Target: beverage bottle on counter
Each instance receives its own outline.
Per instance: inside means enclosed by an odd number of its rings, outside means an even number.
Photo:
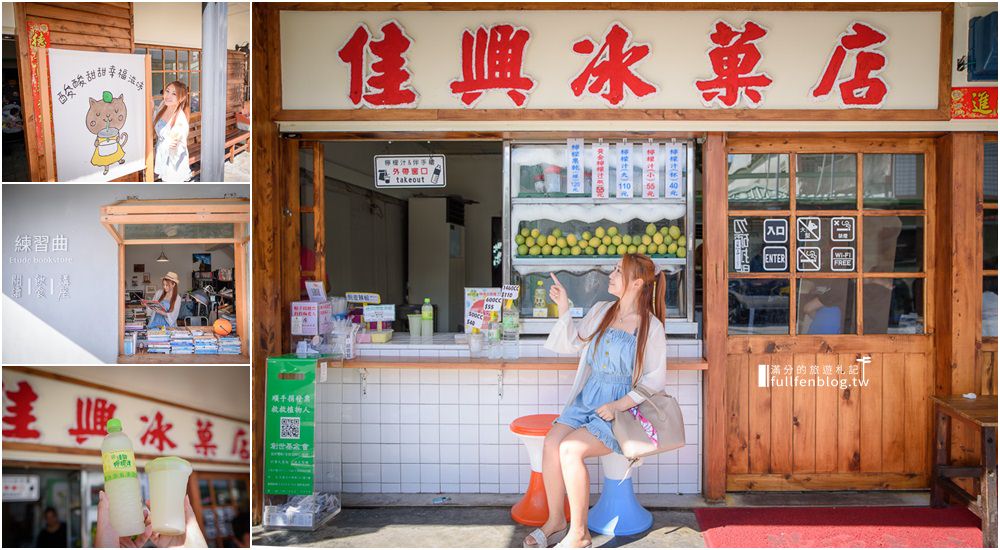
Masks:
[[[421,334],[425,337],[432,336],[434,331],[433,307],[430,298],[425,298],[421,310]]]
[[[536,284],[536,289],[534,290],[533,301],[533,309],[537,312],[532,316],[537,317],[546,316],[546,314],[538,314],[544,311],[547,313],[547,293],[544,287],[544,284],[542,280],[538,280]]]
[[[140,483],[138,478],[133,448],[130,438],[122,432],[121,420],[113,418],[108,420],[106,427],[107,435],[104,439],[101,446],[104,480],[104,489],[109,505],[109,517],[111,525],[120,536],[131,536],[143,533],[145,528]]]
[[[502,325],[503,337],[503,358],[510,360],[519,358],[519,310],[514,300],[507,300],[506,304],[503,311]]]
[[[490,359],[501,359],[503,353],[501,336],[502,334],[501,325],[498,318],[498,313],[492,310],[487,326],[487,357]]]

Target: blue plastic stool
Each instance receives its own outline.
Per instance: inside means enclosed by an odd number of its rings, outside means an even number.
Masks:
[[[632,472],[625,476],[629,462],[621,455],[613,453],[600,458],[605,474],[602,493],[597,503],[588,512],[588,528],[592,531],[603,535],[618,536],[633,535],[647,531],[653,524],[652,514],[639,503],[634,493],[632,481]]]

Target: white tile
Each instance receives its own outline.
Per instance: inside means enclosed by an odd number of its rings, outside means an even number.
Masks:
[[[389,384],[399,384],[400,374],[400,369],[391,369],[387,368],[385,369],[380,369],[381,372],[380,377],[380,383],[384,385]]]
[[[456,384],[443,384],[439,386],[439,401],[443,404],[459,404],[459,386]]]
[[[380,445],[376,443],[363,443],[361,446],[361,462],[366,465],[378,464],[380,462],[381,452]]]
[[[534,370],[519,370],[518,373],[518,381],[519,385],[538,385],[538,371]]]
[[[461,487],[459,483],[441,483],[441,493],[453,493],[451,494],[459,493]]]
[[[380,445],[380,461],[384,464],[400,463],[400,445],[395,443],[391,444],[386,444],[384,443]]]
[[[519,466],[512,464],[500,464],[498,468],[499,472],[499,482],[502,484],[517,484],[519,476],[518,472]]]
[[[361,393],[361,384],[343,384],[343,403],[360,403]]]
[[[460,485],[460,493],[480,493],[480,486],[478,483],[474,483],[466,484],[464,483]]]
[[[481,464],[491,464],[495,465],[499,463],[499,445],[493,444],[483,444],[481,443],[479,447],[479,459]]]
[[[346,443],[342,445],[342,455],[344,464],[351,463],[359,463],[362,461],[361,444],[355,443]]]
[[[700,381],[700,371],[696,370],[685,370],[681,371],[678,371],[678,383],[683,384],[698,384]]]
[[[499,494],[518,494],[521,492],[518,483],[500,483],[499,486]]]
[[[681,412],[685,425],[697,425],[698,415],[699,409],[698,405],[680,405]]]
[[[382,423],[398,424],[400,421],[400,404],[386,404],[384,403],[380,405],[381,411],[380,417]]]
[[[479,423],[482,425],[495,425],[499,423],[499,409],[498,405],[480,404],[478,407],[478,411]]]
[[[398,483],[401,481],[400,472],[400,464],[382,464],[381,467],[380,477],[382,483]]]
[[[698,466],[694,464],[686,465],[682,464],[678,466],[678,478],[680,484],[691,483],[696,483],[699,479]]]
[[[333,369],[328,369],[328,376],[327,383],[333,385],[340,385],[343,381],[343,371],[346,369],[335,368]]]
[[[684,426],[685,436],[685,440],[686,446],[690,446],[695,447],[699,444],[699,440],[700,428],[697,424],[687,424]]]
[[[482,384],[484,385],[472,386],[472,388],[478,389],[478,404],[487,404],[494,405],[499,403],[498,390],[496,385]]]
[[[570,399],[572,387],[571,386],[565,385],[560,385],[558,389],[558,402],[563,403],[567,403]]]
[[[460,434],[457,425],[451,424],[440,424],[438,426],[440,430],[440,442],[443,444],[458,444],[460,441]]]
[[[401,492],[400,486],[401,487],[400,483],[381,483],[379,492],[383,494],[394,494]]]
[[[459,350],[458,355],[459,358],[469,358],[471,357],[471,353],[466,349],[462,350]]]
[[[381,429],[379,424],[361,424],[361,443],[381,443]]]
[[[440,492],[440,483],[420,483],[420,493],[428,493],[435,494]]]
[[[499,403],[502,405],[518,404],[518,393],[521,388],[515,384],[510,384],[504,383],[502,390],[502,396],[500,396]],[[495,387],[491,387],[495,392],[499,389]],[[480,386],[483,387],[490,387],[488,386]]]
[[[680,385],[678,388],[678,394],[675,396],[679,404],[686,405],[694,405],[698,404],[699,394],[699,387],[695,385]]]
[[[441,424],[458,424],[460,417],[460,406],[451,404],[443,404],[439,406],[439,416]]]
[[[381,422],[381,404],[377,403],[361,403],[361,422],[364,424],[377,424]]]
[[[658,469],[656,465],[644,464],[638,468],[633,470],[634,476],[640,484],[654,484],[658,483]]]
[[[400,493],[420,493],[420,483],[400,483]]]
[[[345,493],[362,493],[362,485],[360,482],[356,483],[346,483],[346,481],[343,485]]]
[[[678,491],[679,494],[693,494],[700,493],[699,485],[696,483],[683,483],[679,484]]]
[[[342,369],[343,375],[343,380],[342,380],[344,384],[355,384],[360,383],[360,374],[359,369],[351,368]]]
[[[361,423],[360,404],[354,403],[345,403],[342,407],[342,422],[347,423]]]
[[[557,355],[556,353],[544,346],[539,346],[537,352],[539,357],[556,357]]]
[[[365,463],[361,465],[362,469],[362,483],[380,483],[380,475],[381,465],[376,461],[372,463]]]
[[[686,445],[678,450],[678,463],[683,465],[686,464],[698,464],[698,454],[699,446],[695,445]]]
[[[420,444],[436,444],[440,443],[440,429],[438,424],[422,424],[419,426],[420,438]]]
[[[420,469],[420,483],[440,483],[441,466],[438,464],[421,464]]]
[[[541,385],[537,387],[538,393],[537,402],[543,405],[558,404],[560,401],[558,393],[558,385]]]
[[[385,384],[383,383],[380,388],[380,402],[385,403],[396,404],[400,403],[400,384]]]
[[[417,384],[400,384],[400,391],[399,402],[402,404],[415,404],[420,402],[420,386]]]
[[[367,384],[363,384],[360,386],[361,390],[360,401],[362,403],[376,403],[380,402],[380,385],[376,382],[369,381]]]
[[[459,426],[460,439],[460,443],[465,444],[479,444],[479,424],[466,424]]]
[[[419,369],[420,374],[419,376],[420,380],[420,384],[430,384],[435,385],[439,384],[439,373],[438,369]]]
[[[672,370],[668,368],[667,373],[667,386],[677,385],[678,375],[678,370]]]
[[[459,371],[456,369],[441,369],[439,372],[439,383],[442,385],[452,384],[457,385],[459,384]]]
[[[330,404],[324,407],[325,411],[324,415],[329,419],[334,422],[343,422],[343,404],[337,403],[335,404]]]
[[[419,357],[424,358],[439,358],[439,350],[430,350],[420,349],[419,352]]]
[[[441,469],[440,478],[442,484],[456,484],[460,483],[460,470],[456,462],[442,465]]]
[[[539,408],[536,402],[535,404],[521,404],[517,406],[518,416],[523,416],[539,414]]]
[[[344,483],[360,483],[362,474],[361,473],[362,469],[361,464],[344,464],[343,469]]]
[[[383,424],[380,426],[381,440],[382,443],[396,444],[400,443],[400,424]]]
[[[345,443],[361,443],[361,425],[357,423],[341,424],[342,437],[341,441]]]
[[[419,384],[420,398],[420,404],[437,404],[440,402],[439,397],[439,389],[437,385],[425,384]]]
[[[439,358],[454,358],[459,357],[459,350],[439,350]]]
[[[479,424],[479,406],[460,406],[459,424]]]
[[[419,384],[420,378],[420,371],[423,369],[408,368],[404,369],[400,369],[399,384]]]
[[[499,447],[499,464],[517,465],[519,462],[518,454],[520,445],[502,444]]]
[[[478,375],[478,382],[481,384],[493,384],[497,383],[499,371],[491,369],[481,369],[477,371]]]
[[[459,372],[459,384],[464,387],[478,385],[479,381],[479,374],[478,370],[466,369],[461,369]]]
[[[499,430],[496,424],[481,424],[477,427],[479,428],[479,441],[481,445],[493,445],[499,443]]]
[[[528,404],[537,405],[539,401],[538,385],[524,386],[523,385],[518,387],[518,404]]]
[[[556,385],[559,383],[558,378],[558,371],[554,370],[541,370],[537,371],[538,375],[538,384],[543,385]]]
[[[420,464],[430,464],[439,462],[439,445],[436,443],[428,444],[420,443]]]
[[[464,405],[475,405],[479,403],[480,394],[478,384],[473,384],[469,385],[459,384],[458,389],[458,403]]]
[[[483,494],[499,494],[499,484],[495,483],[480,483],[480,487],[479,492]]]
[[[439,445],[440,453],[440,462],[445,465],[454,465],[459,463],[460,459],[460,446],[456,443],[443,443]]]
[[[420,424],[436,424],[440,422],[439,417],[439,405],[431,404],[423,404],[419,406]]]
[[[499,416],[500,424],[506,426],[515,420],[518,416],[518,405],[499,405]]]
[[[360,348],[356,352],[357,356],[364,357],[379,357],[379,350],[376,349]]]
[[[400,415],[400,424],[416,424],[420,422],[419,418],[420,406],[415,404],[404,404],[399,407]]]
[[[499,467],[495,464],[480,464],[479,469],[480,476],[479,480],[481,484],[499,484]]]
[[[400,465],[400,469],[401,475],[400,479],[401,483],[419,483],[420,479],[420,464],[404,464],[406,463]]]
[[[479,464],[470,464],[466,463],[458,466],[460,478],[460,483],[465,484],[469,484],[474,483],[478,484],[479,476],[478,472],[479,468]]]
[[[554,404],[550,405],[539,405],[539,414],[560,414],[565,405],[562,404]]]
[[[420,463],[420,451],[418,443],[402,443],[400,446],[400,462],[404,464],[415,464]]]

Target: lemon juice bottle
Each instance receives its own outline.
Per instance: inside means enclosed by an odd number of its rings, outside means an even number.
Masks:
[[[143,533],[145,528],[142,506],[140,483],[138,478],[132,442],[123,432],[120,419],[113,418],[107,421],[107,435],[101,445],[104,479],[104,490],[108,499],[110,522],[115,531],[122,537],[137,535]]]

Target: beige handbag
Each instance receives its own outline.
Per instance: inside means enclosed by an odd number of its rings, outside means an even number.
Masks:
[[[684,424],[681,411],[676,399],[662,391],[654,392],[642,385],[636,385],[634,389],[646,398],[642,403],[625,411],[616,412],[612,423],[613,433],[625,457],[630,461],[630,470],[641,458],[685,446]]]

